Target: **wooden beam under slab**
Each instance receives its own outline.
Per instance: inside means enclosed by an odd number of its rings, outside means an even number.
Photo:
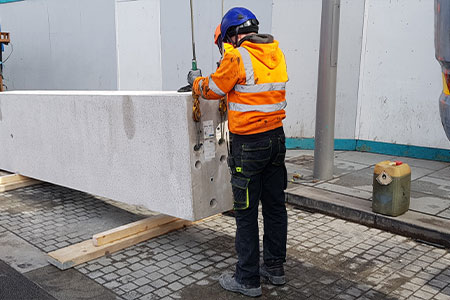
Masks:
[[[48,261],[55,266],[62,270],[64,270],[80,264],[97,258],[120,250],[147,240],[187,226],[191,224],[191,222],[185,220],[177,219],[174,221],[163,224],[155,227],[106,244],[98,246],[94,245],[91,239],[67,247],[48,253]]]
[[[175,221],[180,219],[171,216],[163,215],[154,216],[128,224],[100,233],[93,235],[93,238],[92,238],[94,246],[101,246],[112,242],[150,229],[168,223]]]
[[[40,183],[40,181],[36,180],[17,174],[10,174],[8,175],[0,176],[0,192],[4,192],[28,186]]]
[[[21,181],[29,179],[30,178],[17,174],[7,174],[9,175],[0,176],[0,184],[5,184],[14,182]]]

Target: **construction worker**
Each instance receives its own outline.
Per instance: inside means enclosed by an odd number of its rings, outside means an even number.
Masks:
[[[261,296],[260,276],[267,278],[271,284],[282,285],[286,282],[283,265],[286,257],[287,222],[284,191],[287,184],[287,174],[285,164],[285,138],[282,121],[285,117],[285,86],[288,78],[284,56],[273,36],[266,34],[258,34],[258,21],[255,15],[246,8],[238,7],[229,10],[224,16],[221,23],[221,38],[235,48],[225,51],[221,64],[215,72],[207,77],[202,77],[200,69],[188,73],[188,81],[192,86],[193,93],[207,99],[219,99],[227,94],[228,114],[228,123],[230,134],[231,151],[228,162],[232,174],[231,183],[233,192],[237,226],[235,243],[238,259],[235,274],[222,274],[219,281],[224,289],[254,297]],[[259,247],[258,210],[259,200],[261,200],[264,220],[263,265],[259,266],[260,256]]]

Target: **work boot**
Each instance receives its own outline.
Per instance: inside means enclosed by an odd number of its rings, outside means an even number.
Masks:
[[[279,286],[279,285],[283,285],[286,283],[284,270],[283,265],[277,266],[268,267],[265,263],[260,268],[259,273],[260,271],[260,276],[267,279],[271,284]]]
[[[243,294],[243,295],[251,297],[258,297],[262,295],[262,291],[261,286],[257,287],[238,283],[235,278],[233,274],[225,273],[220,276],[219,281],[220,285],[226,290]]]

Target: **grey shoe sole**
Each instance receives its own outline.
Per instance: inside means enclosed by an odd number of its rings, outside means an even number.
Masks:
[[[279,285],[283,285],[286,283],[285,276],[274,276],[269,274],[264,268],[260,268],[260,276],[266,278],[271,284],[281,286]]]
[[[243,288],[236,286],[230,286],[225,283],[221,277],[219,280],[220,285],[226,290],[233,292],[241,293],[243,295],[250,297],[258,297],[262,295],[262,291],[261,287],[255,288]]]

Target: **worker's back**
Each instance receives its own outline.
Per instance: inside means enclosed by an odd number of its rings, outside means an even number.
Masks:
[[[229,63],[233,63],[236,58],[238,62],[239,77],[233,89],[228,93],[229,113],[229,125],[230,131],[236,134],[253,134],[268,131],[282,126],[282,121],[285,117],[285,113],[284,109],[286,105],[285,94],[285,86],[288,79],[284,55],[278,45],[271,35],[263,34],[254,34],[244,38],[240,46],[229,52]]]

